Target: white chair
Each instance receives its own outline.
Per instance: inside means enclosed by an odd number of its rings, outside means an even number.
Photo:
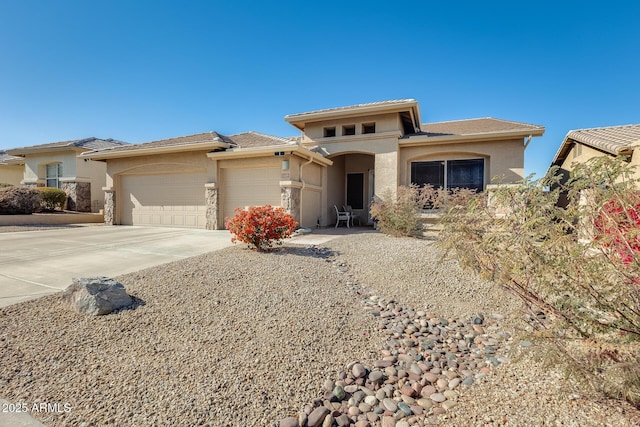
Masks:
[[[343,211],[347,212],[350,216],[351,226],[354,226],[354,220],[357,220],[359,226],[361,225],[360,216],[356,214],[354,214],[352,207],[349,205],[344,205],[343,207]]]
[[[336,229],[341,221],[344,221],[349,229],[350,225],[349,226],[350,219],[350,215],[348,212],[344,211],[339,211],[336,205],[334,205],[334,208],[336,212],[337,217],[337,221],[335,227]]]

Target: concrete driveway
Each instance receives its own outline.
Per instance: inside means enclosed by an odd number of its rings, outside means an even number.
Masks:
[[[130,226],[101,226],[93,227],[65,228],[53,230],[0,233],[0,307],[58,292],[70,285],[73,277],[92,276],[115,276],[217,250],[231,245],[231,234],[227,231]]]

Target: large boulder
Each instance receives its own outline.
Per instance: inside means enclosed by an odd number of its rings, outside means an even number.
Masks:
[[[129,306],[134,302],[130,295],[128,295],[124,286],[113,279],[106,277],[91,277],[87,278],[73,278],[73,282],[65,291],[65,296],[71,305],[79,312],[92,315],[102,315],[110,313],[121,308]]]

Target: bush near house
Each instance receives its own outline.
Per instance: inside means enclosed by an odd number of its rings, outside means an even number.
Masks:
[[[225,218],[225,227],[235,236],[231,239],[233,243],[240,241],[254,247],[259,251],[267,250],[271,248],[274,242],[280,245],[282,239],[291,236],[298,224],[291,215],[285,212],[283,208],[267,205],[251,207],[246,210],[236,208],[234,217],[229,218]]]
[[[421,233],[422,224],[419,215],[426,208],[439,212],[448,207],[454,201],[458,203],[467,199],[473,195],[475,191],[457,188],[450,190],[437,189],[429,185],[420,187],[413,184],[409,186],[398,186],[395,198],[389,189],[384,193],[381,198],[377,198],[371,205],[370,211],[372,218],[376,221],[378,229],[385,234],[396,236],[412,236]]]
[[[17,187],[8,187],[4,188],[0,188],[0,214],[31,214],[38,211],[41,205],[41,195],[39,191],[33,188]]]
[[[430,199],[431,192],[431,188],[427,187],[419,187],[415,185],[398,187],[395,198],[390,190],[387,190],[371,204],[370,211],[372,218],[376,221],[378,229],[385,234],[396,236],[410,236],[418,232],[420,227],[419,214]]]
[[[622,159],[602,157],[577,166],[565,184],[555,169],[539,181],[528,179],[519,186],[501,186],[491,195],[492,203],[487,205],[487,195],[481,194],[449,208],[442,218],[443,229],[438,243],[442,248],[455,254],[464,266],[469,267],[520,297],[530,311],[529,319],[534,326],[534,336],[553,343],[575,374],[595,389],[613,397],[623,398],[640,407],[640,199],[637,194],[640,183],[629,164]],[[570,200],[567,208],[558,207],[557,202],[561,194]],[[502,215],[496,216],[496,208],[508,206]]]
[[[0,181],[0,188],[12,187],[14,185],[6,183],[1,183]]]
[[[38,190],[41,194],[42,206],[43,210],[50,211],[63,210],[67,201],[67,197],[66,193],[62,190],[58,188],[52,187],[39,187]]]

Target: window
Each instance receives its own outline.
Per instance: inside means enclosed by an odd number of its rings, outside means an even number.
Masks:
[[[362,134],[368,134],[375,133],[375,123],[363,123],[362,126]]]
[[[58,163],[56,164],[50,164],[46,165],[46,186],[49,187],[60,188],[60,179],[62,176],[62,164]]]
[[[469,160],[451,160],[441,161],[413,162],[411,165],[411,182],[420,186],[429,184],[436,188],[465,188],[483,191],[484,187],[484,159],[471,159]]]
[[[323,136],[326,137],[335,137],[336,135],[336,128],[334,127],[325,127],[323,130]]]
[[[347,173],[347,193],[346,204],[351,206],[353,210],[354,209],[364,209],[364,173]]]
[[[355,125],[344,125],[342,128],[342,135],[355,135]]]
[[[582,144],[576,143],[575,145],[574,143],[573,154],[573,158],[575,158],[582,155]]]

